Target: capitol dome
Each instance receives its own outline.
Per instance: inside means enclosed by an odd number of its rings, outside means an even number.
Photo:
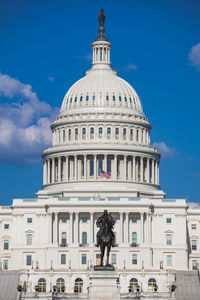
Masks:
[[[132,114],[143,115],[142,105],[139,98],[137,94],[130,84],[121,78],[116,75],[114,71],[107,69],[102,70],[100,69],[95,69],[95,64],[93,64],[93,68],[87,72],[87,75],[75,83],[73,85],[69,90],[65,96],[62,105],[61,110],[61,114],[71,113],[75,110],[82,109],[86,109],[90,107],[93,109],[97,109],[105,107],[107,111],[109,109],[113,110],[122,109]]]
[[[105,196],[119,194],[124,191],[132,196],[164,196],[159,186],[159,163],[160,155],[156,149],[150,145],[150,136],[151,126],[143,112],[141,102],[136,92],[130,84],[123,79],[117,76],[116,72],[111,68],[110,55],[111,43],[106,39],[104,25],[100,24],[97,37],[92,45],[93,53],[92,67],[85,76],[73,84],[64,97],[60,112],[51,126],[52,132],[52,147],[45,149],[43,153],[44,166],[43,193],[67,195],[73,192],[90,194],[101,193]]]

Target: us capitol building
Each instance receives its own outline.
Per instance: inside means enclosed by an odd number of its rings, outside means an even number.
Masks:
[[[52,146],[43,151],[43,186],[34,199],[14,199],[11,207],[0,207],[1,274],[17,270],[27,299],[35,299],[37,293],[37,298],[48,299],[54,289],[58,299],[88,299],[91,285],[90,277],[93,272],[94,265],[99,264],[100,251],[96,244],[97,231],[96,220],[106,208],[115,220],[115,245],[112,249],[110,259],[116,270],[117,278],[116,283],[119,293],[119,299],[171,299],[190,299],[177,297],[187,288],[187,281],[181,288],[181,282],[186,278],[197,278],[200,259],[200,207],[191,205],[184,199],[167,199],[159,184],[159,165],[160,155],[157,149],[151,146],[150,139],[151,126],[144,112],[138,95],[131,85],[117,75],[111,67],[110,56],[111,44],[106,37],[104,26],[100,23],[97,36],[92,45],[93,55],[92,67],[85,76],[73,84],[64,97],[60,112],[51,126],[52,134]],[[174,297],[171,287],[174,283],[177,287]]]

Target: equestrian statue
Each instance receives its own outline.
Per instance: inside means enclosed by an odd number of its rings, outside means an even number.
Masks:
[[[104,212],[102,216],[97,219],[96,225],[100,228],[97,234],[97,246],[100,246],[101,256],[100,267],[103,267],[103,260],[105,252],[105,248],[107,247],[107,257],[105,269],[107,267],[109,267],[113,268],[113,266],[109,264],[109,256],[111,248],[115,246],[115,235],[113,231],[112,230],[114,226],[115,222],[112,216],[108,212],[107,210],[104,210]],[[97,265],[95,269],[99,269]]]

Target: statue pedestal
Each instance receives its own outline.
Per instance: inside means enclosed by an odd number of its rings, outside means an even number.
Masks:
[[[118,300],[120,299],[120,295],[119,286],[117,282],[118,279],[119,281],[119,276],[117,275],[115,271],[109,271],[104,270],[100,271],[94,271],[90,276],[91,283],[89,293],[89,299],[92,300]]]

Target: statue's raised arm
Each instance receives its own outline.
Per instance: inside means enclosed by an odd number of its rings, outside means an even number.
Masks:
[[[105,22],[105,18],[104,11],[102,8],[98,16],[98,19],[100,27],[102,26],[102,28]]]

